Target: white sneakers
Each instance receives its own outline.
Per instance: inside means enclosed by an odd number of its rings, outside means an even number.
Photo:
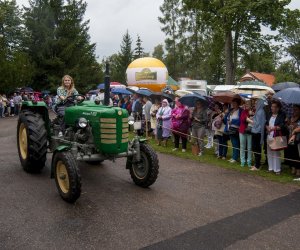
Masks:
[[[61,130],[58,135],[58,137],[63,137],[63,134]]]
[[[236,163],[237,161],[233,159],[227,160],[231,163]]]

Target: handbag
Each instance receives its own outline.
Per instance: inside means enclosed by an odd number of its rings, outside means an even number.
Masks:
[[[239,132],[239,129],[235,127],[229,127],[228,134],[231,136],[237,136]]]
[[[134,130],[140,130],[142,127],[142,122],[140,116],[138,116],[136,121],[134,122],[133,127],[134,125]]]
[[[252,126],[247,125],[246,130],[245,128],[245,133],[248,134],[252,134],[251,129],[252,131]]]
[[[198,144],[193,144],[191,148],[192,148],[192,153],[193,155],[197,155],[201,152],[200,151]]]
[[[282,136],[281,132],[279,132],[279,136],[276,136],[276,133],[275,136],[276,137],[269,138],[268,136],[268,141],[267,139],[268,144],[272,151],[279,151],[283,150],[287,148],[287,138],[286,136]]]

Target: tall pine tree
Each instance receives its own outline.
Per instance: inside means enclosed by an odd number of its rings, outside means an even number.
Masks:
[[[120,52],[118,54],[116,65],[116,69],[117,73],[116,80],[123,84],[126,84],[126,70],[129,64],[132,62],[133,58],[132,43],[132,39],[127,30],[123,37],[120,48]]]
[[[144,56],[144,48],[142,46],[142,41],[139,35],[137,35],[136,46],[134,50],[134,59],[140,58]]]

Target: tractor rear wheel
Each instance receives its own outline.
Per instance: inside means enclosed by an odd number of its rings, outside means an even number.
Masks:
[[[130,171],[130,174],[132,179],[136,185],[146,188],[153,184],[156,180],[158,175],[159,169],[158,159],[156,154],[154,150],[147,144],[141,143],[140,146],[141,161],[139,163],[135,163],[132,161],[132,157],[128,158],[126,164]]]
[[[19,157],[24,170],[27,172],[34,173],[39,172],[45,166],[47,149],[47,133],[44,120],[40,114],[27,110],[20,112],[17,128],[17,142]]]
[[[71,153],[67,151],[65,152],[56,152],[53,157],[52,164],[52,168],[54,171],[54,175],[57,188],[60,195],[62,199],[70,203],[74,203],[80,196],[81,192],[81,177],[80,172],[77,165],[77,162]]]

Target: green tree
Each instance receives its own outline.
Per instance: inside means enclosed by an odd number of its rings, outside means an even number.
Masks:
[[[30,85],[30,81],[33,72],[32,65],[27,54],[24,50],[24,47],[22,39],[22,34],[24,31],[21,18],[22,14],[19,8],[16,4],[15,0],[11,1],[0,1],[0,90],[5,92],[12,91],[17,87],[26,85]]]
[[[153,51],[152,56],[153,57],[162,61],[164,60],[164,49],[162,44],[157,44],[159,45],[155,46]]]
[[[293,11],[288,11],[287,18],[285,23],[283,27],[280,31],[280,34],[283,39],[287,44],[286,50],[288,54],[292,57],[297,70],[297,72],[300,77],[300,12],[299,10],[295,10]]]
[[[182,54],[182,45],[180,48],[178,45],[180,41],[181,35],[184,33],[180,29],[180,24],[182,17],[182,1],[174,0],[165,0],[161,6],[160,5],[160,10],[162,14],[162,17],[158,17],[159,22],[163,25],[161,29],[166,35],[165,46],[167,53],[165,60],[168,68],[169,74],[177,78],[179,74],[178,71],[182,71],[177,69],[180,59],[184,58]]]
[[[121,83],[126,84],[126,70],[129,64],[132,62],[133,58],[132,43],[132,39],[127,30],[123,37],[120,47],[120,51],[118,54],[115,67],[116,67],[116,71],[115,76],[117,81]]]
[[[294,60],[290,60],[280,64],[280,65],[276,70],[275,74],[276,80],[276,82],[294,82],[299,83],[300,81],[300,77],[298,72],[297,71],[297,67]]]
[[[232,84],[235,80],[235,74],[238,58],[238,51],[241,44],[248,42],[254,42],[260,35],[262,26],[266,26],[274,30],[280,26],[285,17],[286,7],[289,4],[290,0],[269,0],[263,1],[259,0],[253,1],[248,1],[230,0],[226,1],[222,0],[214,1],[200,0],[196,1],[190,0],[183,0],[187,7],[192,10],[199,10],[198,14],[202,16],[201,20],[209,27],[213,30],[220,29],[222,33],[225,43],[224,47],[226,72],[226,84]]]
[[[139,35],[137,35],[136,46],[134,50],[134,59],[135,59],[139,58],[144,57],[144,48],[142,46],[142,41]]]
[[[67,0],[66,2],[61,0],[32,0],[29,7],[25,9],[25,22],[28,33],[27,39],[27,43],[29,54],[36,67],[36,73],[34,79],[34,87],[39,88],[48,88],[55,90],[61,81],[61,77],[65,74],[69,74],[73,76],[75,80],[76,86],[80,91],[86,91],[93,85],[100,81],[103,77],[101,66],[97,63],[95,55],[95,44],[90,44],[90,37],[88,33],[89,27],[88,28],[89,21],[84,21],[84,16],[87,4],[83,1]]]

